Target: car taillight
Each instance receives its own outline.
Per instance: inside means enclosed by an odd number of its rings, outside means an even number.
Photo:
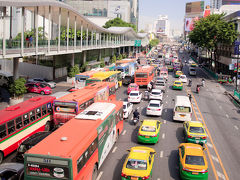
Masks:
[[[192,138],[192,136],[188,135],[188,138]]]
[[[153,134],[155,135],[150,135],[153,137],[157,137],[157,134]]]
[[[209,171],[207,170],[202,170],[201,173],[207,173]]]
[[[206,139],[208,137],[202,137],[202,139]]]
[[[144,180],[150,179],[149,178],[149,176],[145,176],[141,179]]]
[[[182,170],[187,172],[191,172],[192,171],[186,168],[182,168]]]
[[[123,173],[121,173],[121,176],[125,178],[127,178],[127,175]]]
[[[149,108],[147,108],[147,110],[152,110]]]
[[[142,134],[138,133],[138,136],[144,136]]]
[[[160,111],[162,109],[157,109],[157,111]]]

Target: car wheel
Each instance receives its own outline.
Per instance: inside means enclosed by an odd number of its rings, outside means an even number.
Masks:
[[[45,131],[50,131],[50,122],[47,122],[45,125]]]
[[[0,165],[2,162],[4,157],[3,156],[3,152],[0,151]]]
[[[40,94],[43,95],[46,93],[43,91],[41,91]]]

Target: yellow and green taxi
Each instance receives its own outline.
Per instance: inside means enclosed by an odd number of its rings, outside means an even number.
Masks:
[[[177,78],[181,76],[182,74],[183,76],[183,72],[181,71],[176,71],[175,76]]]
[[[139,143],[149,143],[154,144],[158,142],[160,130],[160,126],[161,122],[158,120],[144,120],[141,125],[138,132],[138,138],[137,138]]]
[[[167,65],[168,71],[171,72],[173,71],[173,66],[171,65]]]
[[[188,143],[181,143],[178,150],[179,152],[179,162],[180,176],[182,180],[207,180],[208,178],[208,165],[205,153],[204,152],[205,148],[198,144]]]
[[[183,89],[183,85],[182,81],[176,80],[178,81],[174,81],[172,88],[172,89],[177,90],[182,90]]]
[[[146,180],[151,179],[155,153],[156,153],[154,149],[152,148],[141,146],[135,146],[137,147],[133,147],[129,150],[129,153],[123,165],[123,167],[121,175],[121,180]]]
[[[203,125],[200,121],[187,121],[183,123],[185,139],[186,142],[194,143],[198,144],[202,144],[202,145],[206,143],[207,141],[206,139],[207,137],[204,126]]]
[[[196,67],[198,65],[195,63],[191,63],[190,67],[191,66],[192,67]]]

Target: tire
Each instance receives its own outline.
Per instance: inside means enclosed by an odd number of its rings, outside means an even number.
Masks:
[[[95,165],[92,173],[92,180],[96,180],[98,175],[98,172],[97,165]]]
[[[0,151],[0,165],[2,162],[4,157],[3,152]]]
[[[41,95],[45,95],[44,91],[41,91],[40,93]]]
[[[50,131],[50,126],[51,128],[50,122],[47,122],[45,125],[45,131]]]

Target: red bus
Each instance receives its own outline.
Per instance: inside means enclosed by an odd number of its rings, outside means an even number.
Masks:
[[[86,108],[93,103],[100,100],[115,100],[116,98],[116,94],[115,83],[113,82],[96,82],[76,91],[61,97],[53,102],[53,108],[54,124],[55,126],[59,126],[63,124],[74,117]]]
[[[52,104],[55,97],[49,96],[39,96],[32,98],[16,105],[8,107],[0,111],[1,116],[0,123],[0,164],[4,157],[16,150],[21,143],[23,141],[30,136],[35,133],[40,131],[49,130],[51,124],[52,116]]]
[[[142,86],[146,86],[151,82],[149,81],[153,80],[155,73],[154,73],[155,71],[153,66],[143,66],[141,67],[137,70],[136,71],[134,76],[134,80],[137,85]]]
[[[25,171],[24,175],[26,180],[49,180],[53,179],[76,180],[96,180],[98,170],[104,162],[111,149],[121,133],[124,127],[118,125],[123,123],[123,101],[109,101],[107,102],[98,102],[91,105],[73,119],[72,119],[48,136],[42,141],[25,153],[24,157]]]

